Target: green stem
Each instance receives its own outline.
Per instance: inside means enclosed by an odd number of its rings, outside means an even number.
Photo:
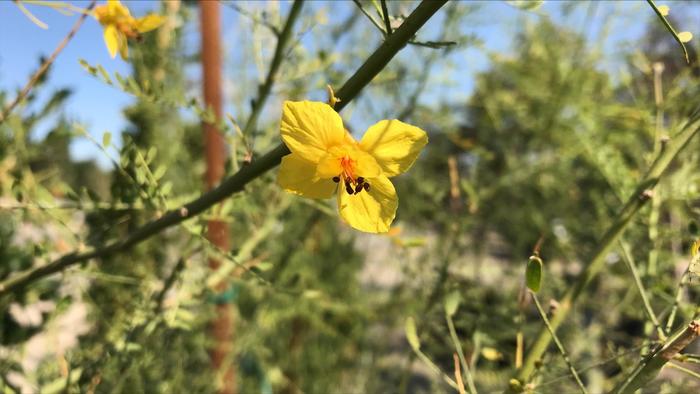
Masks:
[[[686,47],[679,37],[678,34],[667,19],[661,12],[658,8],[653,0],[647,0],[647,2],[652,8],[658,17],[662,22],[669,32],[670,32],[681,47],[683,51],[685,58],[686,62],[690,64],[688,52]]]
[[[82,253],[75,251],[65,255],[45,265],[20,272],[0,283],[0,298],[35,281],[63,270],[73,265],[96,258],[100,258],[123,252],[170,227],[174,226],[197,215],[234,194],[243,190],[245,185],[279,164],[283,156],[290,153],[285,144],[281,144],[243,168],[223,181],[219,186],[180,208],[167,212],[161,217],[142,226],[123,239],[115,241],[103,247]],[[335,95],[343,100],[335,105],[335,110],[340,111],[359,94],[362,89],[374,78],[417,32],[448,0],[434,1],[424,0],[392,35],[383,42],[380,46],[350,78]]]
[[[470,394],[477,394],[477,392],[470,369],[462,351],[461,342],[458,337],[456,332],[452,318],[447,312],[445,316],[448,326],[448,327],[453,344],[455,347],[463,370],[465,374]]]
[[[676,291],[673,304],[665,327],[665,332],[670,333],[673,326],[678,308],[679,305],[683,296],[683,290],[684,290],[688,280],[688,276],[689,268],[686,268],[686,270],[681,277],[680,282]]]
[[[605,266],[605,258],[612,249],[617,240],[631,222],[635,215],[645,204],[649,198],[649,190],[653,188],[667,169],[674,158],[700,130],[700,117],[697,110],[676,136],[668,141],[638,185],[635,191],[628,199],[626,203],[613,220],[612,224],[604,234],[588,263],[575,282],[567,291],[560,302],[560,306],[550,321],[554,332],[560,326],[581,294],[588,284]],[[516,378],[521,382],[525,382],[534,370],[535,364],[543,355],[550,343],[551,337],[547,329],[542,329],[527,355],[523,368],[518,371]]]
[[[651,208],[649,216],[649,225],[648,234],[651,247],[648,255],[647,274],[654,277],[657,273],[658,257],[660,247],[659,242],[659,223],[662,200],[661,198],[654,198],[651,203]],[[653,147],[653,154],[657,155],[662,146],[662,134],[664,114],[663,107],[663,92],[661,75],[662,77],[663,67],[661,63],[653,63],[654,83],[654,91],[656,114]]]
[[[541,306],[537,296],[534,292],[530,291],[530,293],[535,303],[537,309],[545,325],[569,369],[573,377],[579,388],[583,394],[587,394],[587,391],[569,357],[568,354],[563,345],[557,336],[548,319],[545,312]]]

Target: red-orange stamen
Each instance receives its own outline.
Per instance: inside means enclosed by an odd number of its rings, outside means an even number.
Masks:
[[[342,176],[346,179],[348,179],[354,183],[355,182],[354,171],[354,160],[346,156],[341,158],[341,166],[343,170]]]
[[[355,179],[354,168],[355,161],[346,155],[340,159],[341,163],[342,173],[332,179],[337,183],[342,179],[347,193],[351,195],[360,193],[362,190],[369,191],[369,185],[364,178],[360,176]]]

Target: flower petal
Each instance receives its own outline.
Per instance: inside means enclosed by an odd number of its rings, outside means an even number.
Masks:
[[[393,185],[389,179],[385,175],[366,180],[371,186],[369,191],[365,190],[357,194],[349,195],[342,186],[338,188],[337,197],[340,216],[352,227],[358,230],[371,233],[383,233],[389,231],[392,222],[393,222],[398,204],[398,198]]]
[[[292,153],[283,157],[277,177],[277,183],[287,191],[296,194],[315,199],[323,199],[331,197],[337,185],[330,179],[313,179],[316,172],[316,164],[306,160],[296,154]]]
[[[109,14],[114,17],[129,17],[130,15],[128,8],[121,4],[120,0],[108,0],[107,5]]]
[[[408,170],[412,165],[423,147],[427,144],[428,140],[427,134],[422,129],[402,122],[398,120],[382,120],[369,128],[363,137],[360,143],[360,147],[374,157],[386,176],[395,176]]]
[[[331,146],[342,144],[345,140],[345,132],[341,117],[326,103],[305,101],[297,102],[285,101],[283,111],[281,125],[281,137],[288,148],[305,159],[317,163]]]
[[[122,5],[121,1],[117,0],[107,0],[107,9],[111,15],[116,16],[129,16],[129,9],[127,8]]]
[[[111,57],[115,58],[120,45],[120,34],[113,23],[105,26],[104,31],[104,39],[108,50]]]
[[[154,14],[149,14],[141,18],[136,19],[135,23],[135,27],[138,32],[143,33],[153,30],[161,26],[165,21],[166,17],[160,15]]]
[[[320,159],[317,166],[316,171],[314,176],[317,178],[323,178],[328,179],[340,175],[343,171],[341,164],[340,158],[332,153],[328,153]]]

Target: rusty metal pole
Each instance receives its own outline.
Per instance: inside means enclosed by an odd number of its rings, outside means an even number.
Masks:
[[[203,92],[205,105],[213,111],[217,123],[222,118],[222,79],[221,74],[222,60],[220,40],[220,7],[218,1],[200,0],[200,7],[201,51],[203,78]],[[224,303],[216,306],[217,315],[211,326],[214,342],[214,347],[211,351],[212,364],[218,374],[223,377],[219,393],[224,394],[232,394],[236,393],[234,370],[232,366],[233,312],[230,304]],[[203,123],[203,129],[205,141],[206,171],[205,179],[207,191],[216,187],[224,174],[224,168],[226,157],[225,142],[223,136],[217,128],[216,123]],[[211,219],[208,223],[208,239],[219,248],[227,251],[229,247],[229,234],[226,223]],[[220,264],[219,260],[211,258],[208,263],[212,269],[217,269]],[[225,291],[225,282],[216,290]]]

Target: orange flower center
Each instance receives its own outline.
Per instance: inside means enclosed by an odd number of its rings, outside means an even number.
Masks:
[[[370,184],[362,177],[358,177],[356,178],[354,173],[355,161],[348,156],[342,156],[340,160],[342,171],[339,175],[332,178],[334,182],[338,183],[342,180],[344,184],[346,192],[350,195],[357,194],[364,190],[369,192],[370,188]]]

